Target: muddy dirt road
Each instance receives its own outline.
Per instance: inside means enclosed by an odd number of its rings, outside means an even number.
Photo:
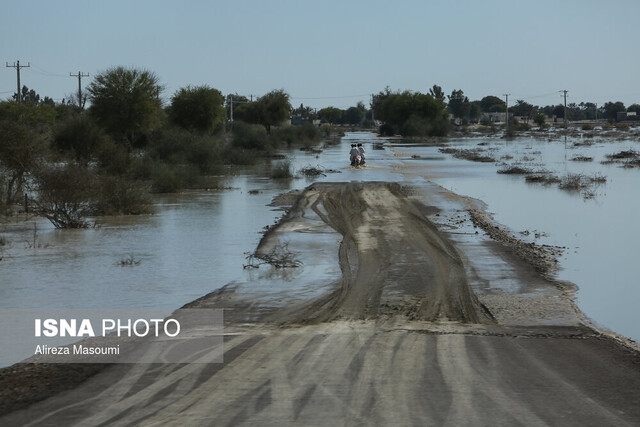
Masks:
[[[1,418],[1,425],[451,425],[640,425],[640,358],[638,353],[582,323],[571,302],[560,293],[543,296],[545,285],[552,292],[555,285],[535,273],[534,269],[520,272],[509,280],[536,281],[522,285],[520,289],[536,288],[536,294],[492,295],[479,290],[469,253],[428,218],[441,208],[424,204],[396,183],[326,183],[312,185],[299,197],[287,216],[267,233],[257,250],[258,257],[278,254],[289,233],[306,233],[310,242],[316,233],[335,232],[341,275],[321,296],[278,305],[254,304],[231,286],[195,301],[190,307],[226,308],[224,364],[150,365],[113,365],[73,389]],[[537,308],[534,313],[544,313],[544,305],[553,300],[563,315],[537,322],[517,315],[509,301]],[[508,252],[492,245],[489,252],[503,263],[519,264]]]

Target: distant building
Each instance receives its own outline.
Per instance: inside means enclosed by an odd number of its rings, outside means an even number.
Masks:
[[[618,112],[617,115],[617,120],[618,122],[623,121],[640,121],[640,116],[637,115],[636,112]]]
[[[482,116],[481,121],[484,120],[488,120],[492,123],[496,123],[505,122],[506,114],[505,112],[485,112]],[[513,113],[509,113],[509,118],[513,117]]]

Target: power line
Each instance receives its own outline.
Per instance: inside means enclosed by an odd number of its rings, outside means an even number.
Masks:
[[[84,103],[82,99],[82,88],[81,81],[82,77],[88,77],[90,73],[83,73],[79,70],[77,74],[68,73],[72,77],[77,77],[78,79],[78,105],[82,110],[84,107]]]
[[[370,94],[361,94],[359,95],[338,96],[318,97],[292,97],[289,99],[315,100],[326,99],[345,99],[349,98],[366,97],[370,97]]]
[[[562,90],[558,92],[565,94],[564,95],[564,126],[566,129],[567,125],[567,96],[568,90]]]
[[[66,75],[55,73],[44,69],[35,64],[31,64],[34,69],[39,71],[34,71],[38,74],[55,77],[67,77]]]
[[[6,66],[8,68],[15,68],[17,73],[17,100],[20,105],[22,102],[21,92],[20,87],[20,69],[23,68],[27,68],[31,67],[29,62],[28,65],[24,66],[25,65],[20,66],[20,61],[18,60],[17,62],[12,65],[9,65],[7,61]]]

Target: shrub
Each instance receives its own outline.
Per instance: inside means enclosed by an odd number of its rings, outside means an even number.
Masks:
[[[71,117],[57,126],[54,132],[53,143],[54,147],[62,151],[72,153],[76,160],[85,162],[90,160],[94,155],[100,146],[106,143],[109,138],[106,134],[88,115],[83,114]]]
[[[299,145],[309,146],[319,140],[320,136],[319,129],[309,123],[301,125],[283,127],[273,130],[271,136],[274,146],[280,145],[284,143],[289,147]]]
[[[57,228],[84,228],[88,227],[87,217],[95,213],[93,202],[95,191],[95,177],[86,167],[76,164],[68,164],[63,167],[47,166],[35,171],[33,175],[35,188],[37,196],[33,202],[35,212],[48,219]]]
[[[198,188],[202,182],[198,169],[193,166],[185,165],[172,165],[162,162],[157,162],[152,173],[152,191],[158,193],[172,193],[187,188]]]
[[[138,182],[129,180],[121,176],[105,176],[100,178],[98,196],[95,207],[96,213],[103,215],[117,215],[140,214],[149,213],[151,201],[146,189]]]
[[[291,178],[293,175],[291,171],[291,165],[290,161],[286,160],[281,162],[280,162],[272,169],[271,174],[271,178],[280,179]]]
[[[110,139],[101,145],[97,153],[98,165],[102,171],[110,175],[123,175],[128,172],[131,164],[131,160],[128,151],[123,145],[114,142]]]
[[[271,148],[266,130],[264,128],[257,125],[252,125],[238,121],[233,124],[232,135],[233,133],[233,146],[240,148],[247,149],[268,150]]]

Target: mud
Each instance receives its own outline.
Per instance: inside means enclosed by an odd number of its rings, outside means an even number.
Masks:
[[[549,312],[573,314],[568,294],[545,294],[541,287],[556,288],[545,276],[555,268],[553,250],[523,244],[478,210],[463,210],[473,223],[485,231],[493,244],[470,249],[452,238],[466,223],[439,202],[431,205],[421,195],[393,182],[350,183],[315,183],[299,193],[290,193],[274,202],[291,205],[285,216],[265,233],[254,255],[270,254],[287,242],[292,233],[306,233],[311,244],[322,235],[336,236],[340,276],[321,296],[280,306],[261,304],[239,292],[240,285],[229,285],[191,303],[187,306],[225,308],[225,364],[119,365],[108,367],[73,389],[0,418],[1,425],[203,425],[277,424],[282,425],[631,425],[640,422],[637,392],[640,387],[640,353],[604,336],[583,321],[560,322],[557,314],[536,325],[522,319],[547,316]],[[512,294],[488,290],[481,293],[471,283],[480,272],[473,262],[480,249],[489,251],[497,264],[513,267],[515,258],[529,267],[515,268],[511,281],[522,282]],[[429,218],[451,219],[450,232]]]
[[[491,314],[479,302],[467,282],[463,263],[454,247],[420,211],[426,208],[407,198],[400,185],[391,183],[317,183],[307,189],[286,217],[284,223],[304,216],[309,209],[343,237],[338,250],[342,276],[334,291],[285,315],[285,323],[305,323],[339,320],[372,319],[382,314],[400,314],[411,320],[439,321],[443,320],[467,323],[489,323],[493,321]],[[257,252],[262,254],[275,245],[281,234],[276,227],[262,239]]]

